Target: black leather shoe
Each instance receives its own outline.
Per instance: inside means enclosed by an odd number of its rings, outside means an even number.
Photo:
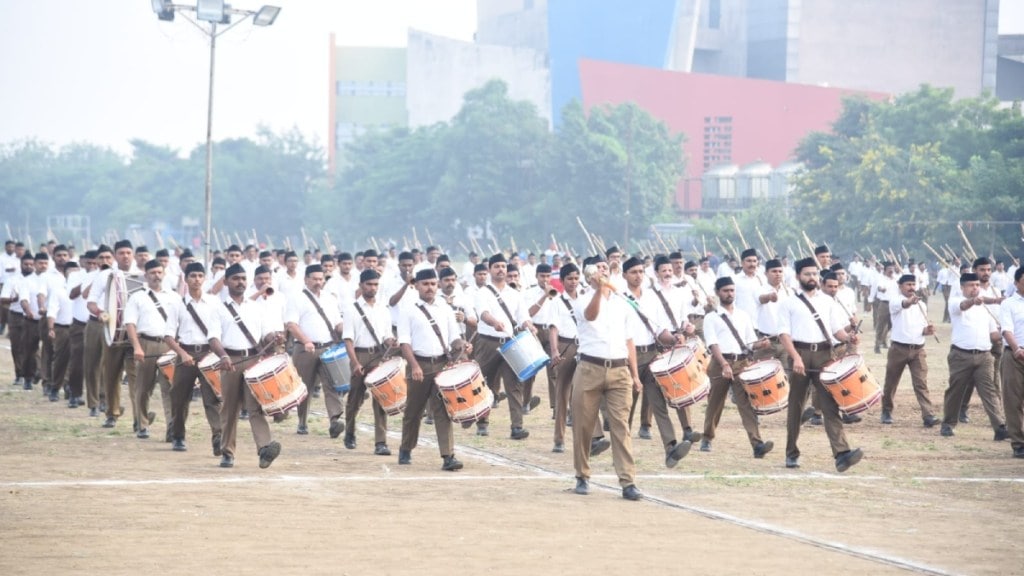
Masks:
[[[649,440],[653,438],[652,437],[651,431],[649,426],[641,426],[638,433],[638,437],[641,439],[645,439]]]
[[[242,420],[248,420],[249,418],[249,414],[248,410],[244,409],[241,409],[239,415],[239,419]]]
[[[767,453],[771,452],[774,446],[773,441],[769,440],[770,441],[763,442],[753,449],[754,458],[758,459],[762,459]]]
[[[592,439],[590,449],[590,456],[594,457],[606,451],[611,445],[610,441],[602,437]]]
[[[444,456],[443,459],[442,471],[455,471],[463,469],[463,463],[456,459],[454,455],[449,456]]]
[[[786,469],[795,469],[800,468],[799,459],[798,457],[786,457],[785,464]]]
[[[103,428],[114,428],[117,422],[116,418],[110,417],[108,417],[104,422],[102,425]]]
[[[355,435],[346,434],[344,438],[344,445],[346,449],[355,449],[357,445]]]
[[[173,440],[172,450],[175,451],[182,452],[187,451],[187,447],[183,439],[177,439],[177,438]]]
[[[892,424],[893,420],[890,412],[883,410],[881,414],[880,421],[883,424]]]
[[[468,420],[461,422],[461,425],[462,429],[468,429],[472,427],[475,421],[473,420]]]
[[[836,457],[836,470],[841,473],[846,471],[851,467],[858,463],[863,458],[863,453],[861,449],[858,448],[841,454]]]
[[[801,414],[800,420],[801,426],[809,421],[815,416],[815,412],[813,407],[807,407]]]
[[[961,412],[957,420],[961,423],[967,424],[971,422],[967,411],[966,410]]]
[[[858,423],[862,421],[862,417],[858,415],[854,414],[849,414],[843,413],[841,417],[843,424],[853,424]]]
[[[528,405],[527,405],[530,411],[534,410],[539,406],[541,402],[541,398],[538,396],[532,396],[529,400]]]
[[[98,417],[99,413],[99,411],[97,408],[93,407],[94,408],[90,408],[89,415],[91,417]]]
[[[692,443],[693,444],[700,442],[703,438],[703,432],[695,431],[691,428],[684,429],[683,439]]]
[[[52,388],[49,392],[48,397],[49,401],[52,402],[58,402],[60,399],[58,390],[56,388]]]
[[[147,429],[145,428],[141,428],[136,434],[137,438],[142,439],[148,439],[150,436]]]
[[[309,431],[308,430],[308,426],[305,424],[300,424],[297,426],[296,433],[299,435],[308,435]]]
[[[665,462],[666,467],[673,468],[688,454],[692,446],[692,443],[685,440],[675,444],[671,449],[667,451]]]
[[[1020,458],[1024,458],[1024,445],[1016,447],[1013,450],[1013,457]]]
[[[424,424],[428,425],[432,425],[434,424],[434,420],[432,415],[428,414],[427,414],[424,419]]]
[[[941,423],[941,419],[934,416],[927,417],[923,421],[923,426],[927,428],[931,428],[936,425]]]
[[[632,501],[637,501],[642,499],[643,495],[635,485],[630,485],[623,488],[622,493],[622,498]]]
[[[211,442],[213,454],[215,456],[222,456],[221,444],[221,440],[222,438],[221,434],[216,434],[211,437]]]
[[[711,441],[705,438],[701,440],[699,451],[703,452],[712,452],[712,446]]]
[[[940,435],[944,437],[952,437],[955,435],[952,427],[947,424],[942,424],[940,431]]]
[[[380,456],[389,456],[392,454],[390,450],[386,444],[382,442],[375,445],[374,454]]]
[[[234,465],[234,458],[226,454],[223,454],[219,466],[222,468],[232,468]]]
[[[68,408],[77,408],[79,405],[77,398],[73,397],[69,399],[68,404],[67,403]]]
[[[574,490],[575,493],[579,495],[589,495],[589,483],[587,479],[581,477],[577,477],[577,481]]]
[[[287,412],[283,413],[273,414],[272,419],[274,423],[278,423],[282,422],[287,419],[288,419],[289,415]]]
[[[411,465],[411,452],[409,451],[399,449],[398,465]]]
[[[815,414],[809,420],[810,425],[819,426],[823,425],[823,417],[819,415]]]
[[[995,432],[994,437],[994,441],[1001,441],[1005,440],[1009,438],[1009,434],[1007,429],[1005,425],[1001,425]]]
[[[553,453],[563,453],[565,452],[565,448],[564,443],[555,443],[552,450]]]
[[[478,424],[477,428],[476,435],[485,437],[489,435],[488,424]]]
[[[335,439],[343,433],[345,429],[345,423],[340,418],[335,420],[331,421],[329,428],[330,438]]]
[[[268,468],[279,455],[281,450],[281,444],[275,441],[273,441],[259,450],[259,466],[262,470]]]
[[[514,440],[521,440],[525,439],[529,437],[529,431],[523,428],[512,428],[510,437]]]

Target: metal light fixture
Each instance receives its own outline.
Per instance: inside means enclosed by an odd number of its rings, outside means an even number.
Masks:
[[[225,4],[224,0],[198,0],[196,6],[196,19],[214,23],[221,23],[225,18]]]
[[[253,24],[257,26],[269,26],[274,23],[281,9],[280,7],[268,5],[264,5],[257,11],[253,17]]]
[[[166,21],[174,21],[174,11],[171,0],[151,0],[152,9],[157,15],[159,20]]]

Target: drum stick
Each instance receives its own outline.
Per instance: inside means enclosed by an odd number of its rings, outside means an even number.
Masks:
[[[928,320],[927,311],[923,303],[919,300],[917,303],[919,308],[923,315],[929,327],[933,324]],[[937,334],[933,332],[933,337],[937,343],[941,343],[939,338]]]
[[[739,239],[745,248],[750,247],[750,244],[748,244],[743,235],[737,220],[734,214],[731,218],[734,227],[737,233]]]
[[[592,254],[596,254],[597,250],[593,239],[590,235],[579,216],[577,216],[576,220],[590,246]]]

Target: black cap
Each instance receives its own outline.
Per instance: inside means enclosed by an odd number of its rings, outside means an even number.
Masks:
[[[817,268],[819,263],[813,258],[808,257],[798,260],[794,263],[794,268],[797,274],[800,274],[803,269],[808,267],[812,267]]]
[[[190,249],[184,249],[179,257],[179,259],[192,258],[194,258],[194,255]]]
[[[535,274],[540,274],[544,273],[548,274],[552,273],[552,268],[549,264],[541,263],[536,266]]]
[[[778,259],[771,259],[766,262],[765,266],[765,270],[769,270],[777,268],[782,268],[782,262]]]
[[[119,249],[125,248],[132,249],[133,246],[130,240],[124,239],[116,242],[114,246],[114,251],[121,250]]]
[[[826,246],[828,245],[818,245],[814,250],[814,255],[816,256],[822,254],[830,254],[830,249]]]
[[[458,275],[453,268],[449,267],[443,267],[438,273],[439,279],[444,279],[448,277],[455,277]]]
[[[227,278],[240,274],[245,275],[245,269],[240,264],[236,263],[226,269],[224,277]]]
[[[614,244],[613,246],[609,248],[605,251],[605,256],[609,258],[612,254],[616,254],[616,253],[620,254],[622,253],[620,249],[616,246]]]
[[[692,268],[697,268],[698,266],[696,262],[692,261],[687,261],[684,265],[684,270],[688,270]]]
[[[380,274],[375,270],[369,268],[361,271],[359,279],[360,283],[376,280],[380,278]]]
[[[323,267],[319,264],[312,264],[305,268],[304,276],[307,277],[315,273],[323,273]]]
[[[226,261],[224,258],[217,256],[219,257],[215,257],[212,261],[212,265],[210,266],[215,266],[219,265],[226,266]]]
[[[905,274],[900,276],[898,280],[898,284],[902,284],[910,282],[916,282],[916,276],[912,274]]]
[[[270,268],[266,267],[267,266],[259,265],[254,271],[254,277],[255,275],[266,274],[270,274],[271,272]]]
[[[35,260],[40,261],[40,260],[44,261],[48,261],[49,259],[49,255],[45,252],[38,252],[35,256]]]
[[[438,278],[437,273],[433,268],[426,268],[418,271],[415,276],[414,281],[417,282],[436,279]]]
[[[741,260],[750,257],[757,257],[757,253],[755,249],[751,248],[747,248],[741,252],[741,257],[740,255]]]
[[[162,268],[162,266],[158,260],[153,259],[146,262],[143,270],[148,271],[155,268]]]
[[[156,259],[157,258],[166,257],[170,258],[170,252],[166,249],[159,249],[155,254]]]
[[[363,252],[363,257],[366,258],[379,258],[379,255],[376,250],[372,249],[367,250]]]
[[[415,260],[414,256],[411,252],[407,251],[403,251],[401,252],[400,252],[397,259],[400,261],[407,260]]]
[[[226,252],[242,252],[242,249],[236,244],[232,244],[227,248]]]
[[[564,278],[570,274],[579,272],[579,268],[573,263],[567,263],[560,268],[560,278]]]
[[[135,249],[136,254],[137,253],[149,253],[149,251],[148,247],[144,245],[141,245]]]
[[[78,263],[74,261],[70,261],[65,264],[65,271],[67,271],[73,269],[78,269],[79,267]]]
[[[980,281],[978,274],[968,272],[964,273],[960,276],[960,284],[964,284],[969,282]]]
[[[341,252],[337,257],[337,262],[353,261],[353,257],[351,253],[345,252]]]
[[[512,272],[519,272],[519,267],[515,264],[509,264],[507,267],[507,272],[511,273]]]
[[[30,251],[26,250],[22,256],[21,259],[23,261],[27,260],[31,261],[35,261],[35,257]]]
[[[485,272],[486,272],[488,268],[487,264],[479,263],[474,266],[474,274],[478,272],[484,271]]]
[[[103,253],[113,253],[113,250],[108,246],[104,244],[101,244],[95,251],[97,256]]]
[[[734,279],[730,276],[724,276],[719,278],[715,282],[715,291],[719,290],[727,286],[731,286],[735,284]]]
[[[488,260],[488,267],[497,263],[507,263],[507,259],[503,253],[498,253],[491,256]]]
[[[205,268],[202,263],[196,262],[192,262],[187,265],[184,272],[187,277],[189,274],[198,272],[199,273],[205,274]]]
[[[622,272],[626,272],[637,266],[643,267],[643,261],[637,257],[633,256],[626,260],[622,267]]]
[[[654,258],[653,263],[654,269],[656,270],[664,265],[671,265],[670,258],[663,255],[659,255]],[[680,259],[682,258],[680,254]]]

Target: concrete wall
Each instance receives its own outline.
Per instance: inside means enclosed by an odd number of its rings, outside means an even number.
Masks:
[[[477,25],[476,42],[482,44],[530,48],[539,52],[546,53],[548,49],[547,0],[534,0],[530,2],[523,0],[477,0]]]
[[[416,127],[447,121],[456,115],[462,106],[464,94],[494,78],[500,78],[508,84],[510,98],[533,102],[542,117],[551,120],[551,95],[550,78],[543,55],[531,49],[474,44],[458,41],[410,29],[408,44],[407,102],[409,126]]]

